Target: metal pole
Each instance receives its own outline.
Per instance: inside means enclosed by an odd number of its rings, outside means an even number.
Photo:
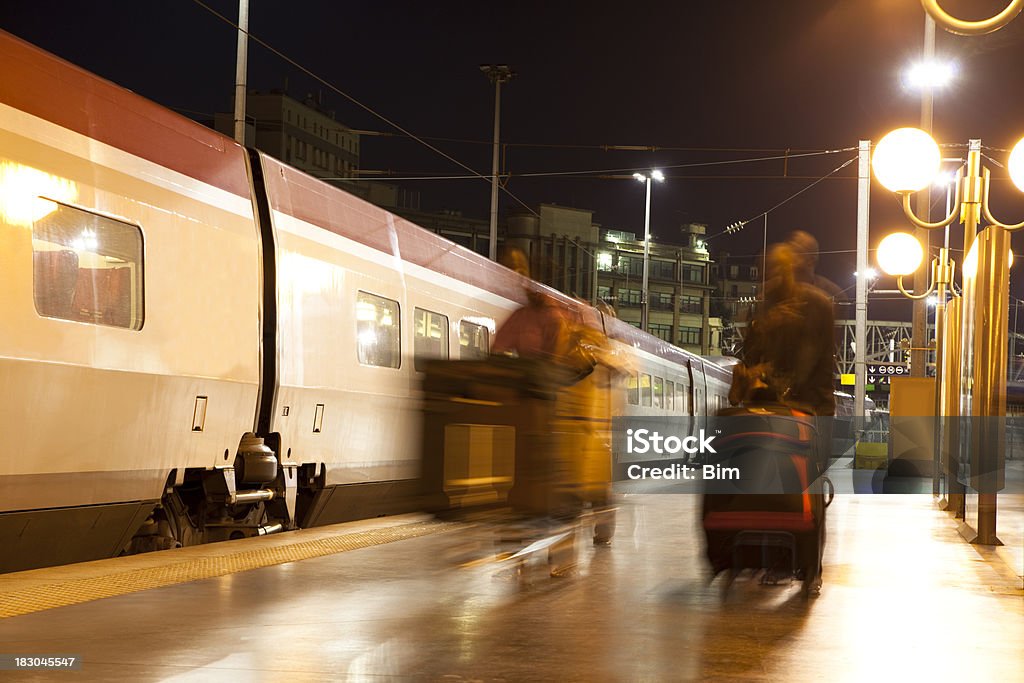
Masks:
[[[768,214],[764,213],[764,222],[763,245],[761,269],[762,279],[762,297],[764,297],[764,291],[766,287],[767,254],[767,220]]]
[[[648,332],[648,327],[649,305],[648,300],[649,266],[650,223],[651,187],[652,177],[648,174],[645,181],[646,189],[645,214],[644,235],[644,248],[641,308],[641,328],[644,332]]]
[[[946,509],[948,505],[947,493],[948,489],[946,453],[949,447],[945,443],[947,432],[946,422],[948,418],[946,407],[947,401],[944,392],[947,385],[946,338],[946,291],[947,283],[944,278],[937,284],[935,328],[935,415],[933,475],[933,496],[939,499],[938,504],[941,509]],[[944,268],[949,258],[949,225],[944,228],[943,248],[940,252],[940,268]],[[948,216],[951,210],[951,185],[947,183],[946,190],[946,210],[944,215]],[[952,279],[952,272],[950,272],[950,288]]]
[[[492,157],[492,178],[489,233],[489,257],[492,261],[497,259],[497,227],[498,205],[498,182],[499,148],[500,112],[500,92],[502,81],[496,78],[495,83],[495,100],[494,123]]]
[[[1011,339],[1011,352],[1009,362],[1009,371],[1014,378],[1016,375],[1016,340],[1018,325],[1018,305],[1021,301],[1015,298],[1014,299],[1014,304],[1015,308],[1014,317],[1014,327]]]
[[[1004,485],[1004,458],[1005,438],[1008,298],[1009,294],[1009,272],[1007,258],[1010,242],[1009,232],[999,227],[989,226],[978,237],[977,285],[975,292],[975,319],[973,340],[971,450],[969,455],[971,486],[977,493],[977,518],[970,541],[977,544],[1002,545],[996,535],[997,493]]]
[[[971,418],[971,412],[973,385],[968,376],[973,374],[973,345],[975,317],[976,278],[964,277],[963,282],[963,292],[959,307],[959,374],[963,379],[946,376],[946,383],[952,385],[955,379],[957,395],[953,399],[959,407],[956,413],[958,420],[955,431],[957,442],[949,444],[948,509],[953,511],[956,517],[964,519],[966,515],[966,488],[957,474],[962,457],[964,438],[961,433],[968,425],[961,418]],[[965,260],[975,240],[981,216],[981,140],[972,138],[969,143],[966,171],[962,184],[961,220],[964,224],[963,255]]]
[[[857,247],[857,273],[855,301],[855,360],[854,364],[855,380],[855,407],[854,424],[855,434],[863,429],[863,420],[865,416],[866,368],[867,285],[869,216],[870,192],[870,167],[871,141],[861,140],[859,144],[858,169]]]
[[[246,96],[247,53],[248,33],[248,0],[239,0],[239,26],[237,48],[234,120],[234,139],[240,144],[245,145],[245,118]]]
[[[944,380],[943,369],[945,311],[946,287],[946,282],[940,279],[937,285],[935,312],[935,396],[934,412],[935,418],[933,434],[935,438],[933,456],[933,496],[941,498],[942,492],[940,484],[942,474],[941,457],[942,442],[943,404],[941,384]],[[940,250],[939,268],[945,268],[948,260],[948,250],[944,248]]]
[[[489,228],[489,258],[497,261],[497,227],[498,205],[498,177],[499,155],[500,105],[500,93],[501,85],[511,79],[514,74],[507,65],[481,65],[480,69],[495,86],[495,100],[492,160],[490,221]]]
[[[926,345],[927,319],[927,305],[924,299],[913,302],[911,357],[911,374],[915,377],[927,377],[927,353],[924,349]],[[930,86],[926,85],[921,89],[921,123],[920,128],[930,135],[933,127],[933,96]],[[929,14],[925,12],[925,22],[923,56],[923,63],[928,64],[934,61],[935,49],[935,22]],[[916,214],[929,221],[930,199],[930,187],[916,193]],[[924,292],[929,286],[928,278],[929,272],[926,267],[916,271],[914,282],[915,292]],[[915,228],[915,236],[920,244],[929,245],[930,232],[921,228]],[[925,254],[930,251],[926,245]]]

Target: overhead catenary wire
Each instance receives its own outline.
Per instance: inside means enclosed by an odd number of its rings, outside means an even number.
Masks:
[[[659,170],[713,167],[755,163],[828,155],[850,151],[855,148],[826,150],[797,155],[782,155],[702,162],[692,162],[676,164],[659,165]],[[581,176],[593,176],[600,179],[624,179],[633,180],[632,173],[647,170],[648,166],[605,169],[519,173],[502,174],[507,178],[519,178]],[[356,180],[367,180],[386,179],[390,180],[475,179],[478,175],[431,175],[396,177],[382,175],[378,178],[360,178]],[[738,176],[732,178],[749,179],[818,179],[818,176],[799,176],[785,175],[775,176],[761,175],[759,176]],[[667,179],[687,180],[692,179],[727,179],[731,176],[697,176],[680,175],[667,177]],[[626,174],[612,177],[607,174]],[[825,177],[833,176],[834,172]]]
[[[407,130],[399,124],[339,88],[329,81],[320,76],[253,34],[247,30],[243,30],[238,24],[218,12],[200,0],[191,0],[197,5],[234,28],[237,31],[241,31],[250,39],[299,70],[347,100],[357,106],[436,153],[479,178],[490,182],[492,177],[478,173],[473,169],[415,134]],[[537,212],[505,187],[501,187],[502,191],[522,206],[533,215],[540,216]]]
[[[505,141],[500,144],[505,147],[551,149],[569,149],[603,151],[640,152],[693,152],[716,153],[789,152],[790,159],[807,153],[820,153],[829,151],[817,149],[740,147],[708,147],[657,145],[593,144],[553,143],[514,141]],[[427,140],[464,144],[493,145],[493,140],[445,137],[440,136],[419,136]],[[361,135],[377,137],[403,137],[403,135],[387,131],[377,131],[358,129],[353,129],[352,132]],[[845,150],[834,151],[851,151],[857,148],[852,147]]]
[[[761,218],[765,218],[771,213],[828,178],[834,175],[848,166],[858,159],[858,157],[853,157],[848,160],[825,175],[817,179],[780,202],[765,211],[754,216],[747,220],[737,221],[721,231],[705,239],[705,243],[724,234],[730,234],[738,231],[751,222]]]

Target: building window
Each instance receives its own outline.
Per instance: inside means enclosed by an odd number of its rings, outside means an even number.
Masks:
[[[489,353],[489,331],[487,327],[465,321],[460,321],[460,360],[471,360],[486,359]]]
[[[681,295],[680,300],[680,312],[698,314],[702,313],[702,301],[701,297],[689,295]]]
[[[730,265],[729,268],[729,279],[735,279],[739,277],[739,267],[736,265]]]
[[[614,268],[613,264],[614,260],[613,255],[609,252],[599,252],[597,255],[597,266],[599,271],[610,271]]]
[[[392,368],[399,368],[401,356],[400,341],[400,314],[398,302],[361,291],[357,295],[356,310],[357,332],[357,349],[359,362],[364,365]]]
[[[650,303],[652,307],[664,310],[671,310],[673,305],[673,297],[672,293],[660,292],[650,292]]]
[[[649,265],[649,273],[650,277],[670,280],[674,279],[674,268],[675,264],[673,262],[665,261],[652,260]]]
[[[750,278],[751,280],[755,280],[759,278],[759,271],[758,267],[755,266],[750,268]]]
[[[631,289],[619,288],[618,293],[619,303],[626,305],[640,305],[641,301],[642,290],[636,289]]]
[[[704,283],[704,270],[703,266],[687,265],[682,266],[682,280],[687,282]]]
[[[422,371],[422,359],[449,359],[448,336],[448,320],[447,316],[415,307],[414,314],[414,366],[417,371]]]
[[[619,260],[619,270],[623,273],[632,276],[641,277],[643,270],[643,258],[623,256]]]
[[[671,336],[672,328],[670,324],[665,324],[649,323],[648,325],[649,333],[665,341],[671,341]]]
[[[61,204],[52,203],[54,209],[44,217],[34,222],[32,232],[33,258],[33,289],[35,308],[41,316],[137,330],[141,329],[144,322],[142,238],[141,230],[136,226]]]
[[[698,327],[681,326],[680,328],[680,343],[688,345],[701,345],[701,336],[702,329]]]
[[[597,296],[599,300],[606,301],[612,301],[611,287],[599,285],[597,289]]]

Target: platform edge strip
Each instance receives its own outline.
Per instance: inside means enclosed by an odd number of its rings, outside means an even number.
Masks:
[[[245,551],[222,556],[197,558],[161,566],[126,571],[108,575],[69,580],[0,594],[0,618],[7,618],[70,605],[198,580],[217,577],[238,572],[350,551],[428,535],[457,528],[455,523],[427,521],[376,529],[278,546]]]

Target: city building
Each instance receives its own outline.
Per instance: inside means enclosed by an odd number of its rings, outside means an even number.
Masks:
[[[732,355],[740,353],[746,324],[752,318],[756,303],[764,290],[764,273],[761,255],[734,255],[727,252],[716,254],[710,267],[711,281],[714,288],[711,303],[711,313],[721,317],[723,326],[722,345],[723,352]]]
[[[622,320],[639,327],[642,312],[644,244],[634,233],[602,228],[592,220],[592,211],[544,204],[540,208],[539,215],[515,215],[509,218],[506,238],[507,244],[520,248],[528,255],[535,278],[564,292],[596,303],[603,302]],[[698,223],[681,226],[677,243],[651,241],[648,263],[648,332],[670,343],[702,355],[719,354],[721,347],[721,319],[710,314],[712,286],[709,279],[710,259],[702,241],[707,227]]]
[[[301,102],[278,90],[268,92],[250,91],[246,98],[246,120],[252,122],[252,126],[247,125],[246,141],[264,152],[316,177],[353,178],[359,173],[360,139],[359,133],[336,121],[334,112],[324,109],[310,94]],[[217,113],[214,128],[228,135],[233,134],[233,118],[231,114]]]

